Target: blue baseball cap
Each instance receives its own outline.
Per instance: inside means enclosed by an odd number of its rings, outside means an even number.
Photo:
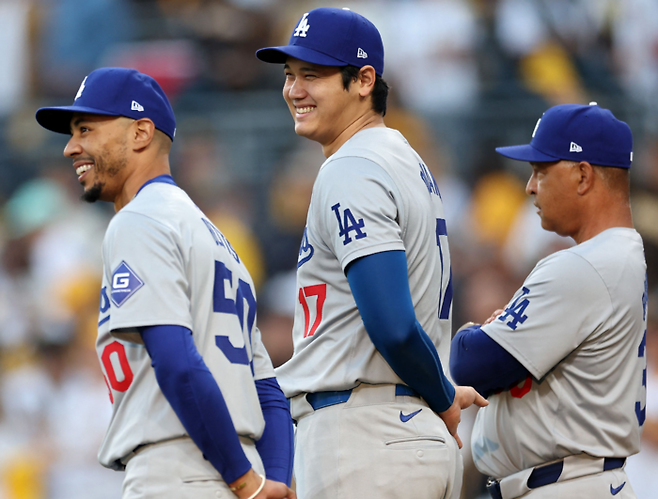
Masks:
[[[262,48],[255,53],[259,60],[270,63],[284,64],[289,56],[314,64],[329,66],[343,66],[352,65],[360,68],[367,65],[373,66],[377,75],[382,76],[384,69],[384,50],[381,36],[374,24],[364,17],[348,9],[328,8],[317,8],[304,14],[298,22],[286,46]]]
[[[37,110],[36,119],[43,128],[59,133],[71,134],[70,123],[73,112],[109,116],[122,116],[137,120],[143,118],[152,120],[156,128],[168,135],[173,142],[176,129],[175,117],[168,99],[161,87],[153,78],[134,69],[108,67],[92,71],[83,81],[71,106],[53,107],[45,107]]]
[[[531,162],[549,162],[561,160],[578,161],[585,161],[595,165],[626,168],[630,168],[632,160],[632,150],[633,142],[631,130],[626,123],[617,119],[609,110],[600,107],[593,101],[588,105],[567,104],[554,106],[546,111],[536,124],[530,144],[495,148],[498,153],[512,159]]]

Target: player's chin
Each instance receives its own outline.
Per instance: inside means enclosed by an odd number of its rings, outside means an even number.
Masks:
[[[308,123],[302,122],[295,120],[295,133],[300,136],[306,138],[313,140],[314,134],[314,130]]]
[[[93,203],[101,199],[103,194],[103,190],[104,184],[97,182],[90,187],[85,189],[81,196],[81,200],[89,203]]]

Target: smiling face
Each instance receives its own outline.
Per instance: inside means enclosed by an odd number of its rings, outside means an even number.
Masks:
[[[526,186],[526,194],[534,196],[534,203],[537,207],[542,226],[545,230],[552,231],[562,236],[573,236],[579,230],[579,184],[581,177],[578,163],[569,161],[559,161],[557,162],[549,162],[531,163],[533,172]]]
[[[343,85],[341,71],[339,67],[317,65],[289,57],[284,68],[286,80],[283,89],[283,95],[295,122],[295,133],[320,143],[325,149],[337,141],[341,135],[345,134],[349,127],[370,110],[370,103],[359,95],[359,85],[352,83],[347,91]]]
[[[119,194],[127,178],[128,150],[128,128],[134,120],[122,117],[106,116],[75,113],[71,120],[71,131],[72,135],[64,150],[64,155],[72,159],[74,168],[78,176],[78,180],[84,188],[82,199],[89,202],[94,202],[98,200],[114,202]]]

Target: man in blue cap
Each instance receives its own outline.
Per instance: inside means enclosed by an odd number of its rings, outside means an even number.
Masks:
[[[592,103],[588,105],[561,104],[546,111],[535,127],[530,144],[496,148],[504,157],[529,162],[533,170],[525,191],[532,196],[544,229],[573,238],[577,246],[555,253],[540,261],[504,309],[498,310],[482,324],[468,324],[453,338],[450,365],[455,381],[471,384],[488,397],[490,404],[478,412],[472,439],[472,452],[477,469],[491,477],[488,486],[492,498],[572,498],[635,497],[624,470],[625,458],[639,451],[640,433],[645,418],[647,281],[642,239],[633,227],[629,196],[629,171],[632,159],[632,134],[627,124],[616,119],[610,111]]]
[[[319,8],[303,14],[294,29],[288,45],[261,49],[256,54],[261,60],[282,65],[285,78],[283,95],[293,117],[296,134],[320,143],[326,157],[315,182],[298,260],[296,306],[293,330],[294,356],[276,371],[297,423],[295,469],[298,497],[305,499],[366,498],[459,498],[462,468],[457,431],[461,409],[474,403],[487,404],[471,387],[453,387],[441,368],[448,361],[451,332],[452,282],[445,216],[438,186],[426,165],[401,134],[384,125],[388,87],[383,79],[384,55],[382,39],[376,27],[364,17],[347,9]]]
[[[245,499],[295,498],[289,487],[292,471],[292,426],[287,403],[275,379],[273,368],[256,326],[256,301],[252,279],[225,237],[177,186],[170,174],[169,153],[175,133],[175,118],[168,99],[155,79],[131,69],[103,68],[91,72],[82,83],[72,106],[40,108],[35,117],[47,129],[72,135],[63,152],[72,162],[87,201],[103,200],[114,203],[116,213],[103,240],[103,273],[96,348],[113,407],[113,415],[99,454],[100,463],[109,468],[126,471],[122,499],[212,499],[235,496]]]

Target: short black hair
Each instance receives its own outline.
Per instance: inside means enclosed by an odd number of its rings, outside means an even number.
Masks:
[[[389,86],[386,82],[380,75],[376,75],[375,83],[372,93],[372,109],[383,116],[386,114],[387,100],[389,90]],[[340,67],[344,89],[348,90],[352,82],[357,80],[359,72],[361,68],[351,65]]]

